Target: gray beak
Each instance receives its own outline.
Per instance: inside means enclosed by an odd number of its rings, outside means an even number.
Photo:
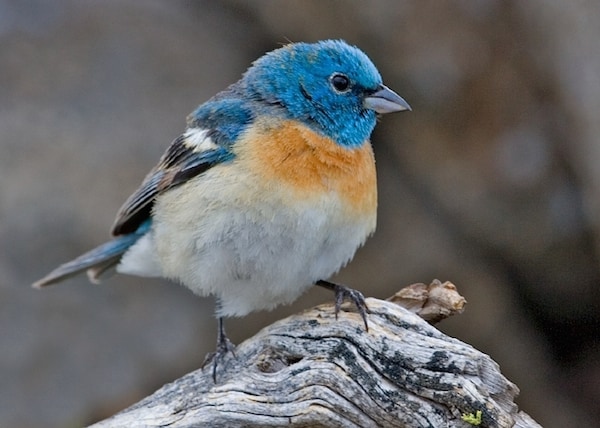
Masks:
[[[363,105],[366,109],[370,109],[380,114],[390,113],[407,110],[411,111],[411,108],[406,101],[392,90],[383,85],[380,85],[376,92],[373,93],[364,99]]]

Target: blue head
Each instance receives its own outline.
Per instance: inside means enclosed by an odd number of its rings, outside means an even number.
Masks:
[[[258,59],[246,73],[241,83],[249,96],[256,100],[281,109],[286,117],[301,121],[320,133],[347,147],[357,147],[368,139],[376,123],[376,114],[409,109],[408,104],[392,91],[383,86],[380,74],[368,57],[360,50],[341,41],[328,40],[312,44],[304,43],[291,44],[271,52]]]

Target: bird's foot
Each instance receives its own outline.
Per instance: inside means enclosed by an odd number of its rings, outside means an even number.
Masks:
[[[345,299],[347,299],[353,302],[362,318],[365,326],[365,330],[368,331],[367,313],[371,313],[365,301],[364,295],[359,291],[340,284],[338,284],[323,280],[319,280],[315,284],[333,291],[335,295],[335,317],[338,318],[338,314]]]
[[[229,352],[235,357],[235,346],[226,335],[223,324],[223,318],[218,319],[219,326],[217,338],[217,343],[216,350],[207,354],[201,367],[202,369],[209,364],[213,363],[213,380],[216,385],[217,381],[217,367]]]

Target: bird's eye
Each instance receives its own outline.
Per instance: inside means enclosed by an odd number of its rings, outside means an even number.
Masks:
[[[345,92],[349,89],[350,85],[350,81],[348,77],[342,74],[340,74],[336,73],[331,76],[330,79],[331,84],[336,91],[341,92]]]

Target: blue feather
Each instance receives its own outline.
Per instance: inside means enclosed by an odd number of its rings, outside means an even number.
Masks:
[[[362,145],[368,139],[376,124],[376,112],[365,108],[363,102],[365,97],[377,91],[382,86],[382,78],[371,60],[359,49],[337,40],[327,40],[315,44],[299,43],[289,45],[271,52],[258,59],[245,74],[239,86],[244,92],[245,98],[259,101],[252,105],[258,113],[279,116],[300,121],[325,136],[346,147],[356,147]],[[350,85],[347,91],[336,91],[331,84],[331,77],[336,74],[342,74],[349,79]]]
[[[73,260],[59,266],[43,278],[33,284],[34,287],[38,288],[58,282],[87,270],[91,270],[90,275],[90,279],[97,279],[99,275],[117,264],[120,260],[122,255],[143,236],[150,230],[151,224],[151,220],[147,220],[133,233],[120,236],[97,247],[87,252]]]
[[[192,113],[188,117],[188,127],[193,128],[210,129],[210,136],[214,143],[220,146],[231,147],[240,135],[252,121],[254,117],[249,103],[233,93],[235,90],[235,86],[231,86],[229,90],[221,93],[216,97],[201,105]]]

